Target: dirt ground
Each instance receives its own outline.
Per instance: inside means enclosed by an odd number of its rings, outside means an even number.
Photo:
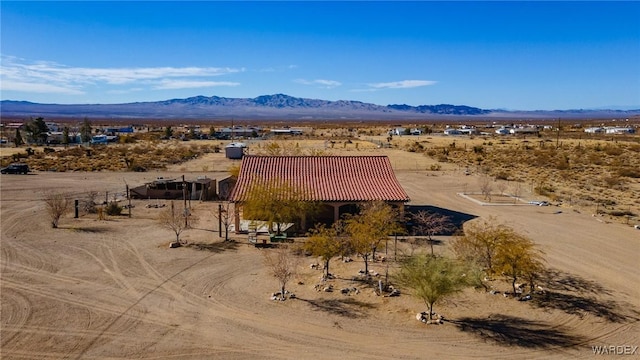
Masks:
[[[442,325],[423,325],[414,316],[427,307],[404,292],[400,297],[377,297],[369,285],[352,279],[364,265],[359,257],[349,264],[333,259],[330,270],[338,278],[329,281],[335,288],[356,287],[360,293],[348,295],[314,291],[322,272],[308,267],[316,258],[302,258],[299,277],[287,286],[298,297],[283,302],[269,300],[279,283],[265,269],[262,252],[270,250],[250,247],[245,236],[233,236],[234,242],[224,243],[218,236],[214,202],[192,202],[193,211],[202,219],[195,228],[182,235],[191,245],[176,249],[167,248],[175,234],[160,227],[155,219],[160,209],[144,207],[149,201],[135,200],[131,218],[120,216],[101,221],[94,215],[63,218],[59,229],[51,229],[41,200],[43,192],[52,190],[79,195],[90,191],[124,193],[125,183],[134,186],[159,176],[170,177],[206,175],[220,180],[233,162],[215,153],[161,172],[139,173],[41,173],[0,176],[1,253],[0,304],[0,357],[4,359],[128,359],[132,358],[155,359],[330,359],[519,358],[534,359],[595,357],[592,346],[640,346],[640,231],[628,225],[612,223],[568,207],[519,205],[482,205],[458,194],[474,188],[477,181],[454,166],[426,172],[430,159],[396,150],[382,149],[390,157],[400,181],[415,205],[433,206],[460,213],[467,218],[486,219],[491,216],[533,239],[544,251],[550,272],[541,284],[545,292],[527,303],[471,289],[434,307],[448,320]],[[392,273],[394,262],[376,262],[371,267],[383,277],[388,265]],[[439,237],[438,253],[448,253],[448,237]],[[506,290],[509,284],[497,279],[491,284],[498,290]],[[395,249],[390,240],[387,256],[393,260]],[[364,149],[343,149],[344,153],[361,154]],[[409,251],[402,242],[399,251]],[[533,199],[525,191],[524,200]],[[204,165],[211,171],[201,172]]]

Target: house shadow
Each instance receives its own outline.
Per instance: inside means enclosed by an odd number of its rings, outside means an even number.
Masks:
[[[478,216],[439,207],[427,205],[407,205],[405,208],[405,214],[407,218],[406,227],[409,234],[414,234],[418,236],[423,236],[427,234],[414,233],[414,225],[412,221],[412,215],[422,211],[447,217],[452,226],[451,226],[437,234],[433,235],[448,236],[454,235],[463,229],[462,228],[465,222],[472,220],[478,217]]]
[[[297,298],[297,299],[308,303],[314,311],[320,311],[348,318],[364,318],[368,316],[368,314],[366,310],[375,308],[375,305],[359,301],[352,298],[348,297],[343,299],[309,299]]]
[[[189,248],[200,251],[206,251],[214,253],[220,253],[228,251],[236,251],[239,246],[238,242],[232,240],[230,241],[225,241],[213,243],[190,243],[185,246]]]
[[[640,320],[640,313],[631,306],[611,299],[604,299],[613,296],[612,292],[597,282],[583,278],[579,276],[555,269],[548,269],[541,275],[540,283],[545,285],[545,290],[543,294],[538,294],[532,298],[531,305],[538,308],[559,310],[572,315],[582,316],[589,314],[611,322],[620,323],[633,320]]]
[[[483,340],[506,346],[515,346],[532,349],[543,349],[561,347],[569,347],[576,346],[587,340],[581,336],[567,333],[557,326],[553,326],[537,321],[530,320],[519,317],[497,314],[493,314],[487,318],[479,318],[467,317],[455,320],[448,321],[455,324],[460,331],[474,335]]]

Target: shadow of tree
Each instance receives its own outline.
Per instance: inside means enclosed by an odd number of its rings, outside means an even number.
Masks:
[[[435,235],[452,236],[462,229],[464,223],[478,217],[475,215],[469,214],[434,206],[426,205],[406,205],[405,210],[406,214],[409,215],[424,211],[448,217],[453,226],[449,229]],[[411,221],[408,221],[406,225],[409,233],[413,233]],[[417,234],[415,235],[422,236],[426,234]]]
[[[623,314],[620,305],[613,301],[603,301],[590,297],[549,291],[542,295],[535,296],[530,303],[534,306],[540,308],[549,308],[563,311],[568,314],[583,316],[586,313],[599,317],[604,318],[609,321],[614,322],[622,322],[629,320],[627,315]]]
[[[349,318],[363,318],[368,316],[367,311],[366,310],[375,308],[375,305],[359,301],[352,298],[338,299],[313,299],[315,300],[298,298],[298,299],[306,302],[311,305],[312,309],[317,311],[321,311]]]
[[[237,242],[233,241],[222,242],[212,243],[190,243],[186,245],[186,247],[201,251],[207,251],[217,253],[221,253],[225,251],[236,251],[240,245]]]
[[[540,283],[545,284],[545,293],[534,296],[530,304],[535,307],[549,309],[555,309],[563,311],[568,314],[582,316],[587,313],[617,323],[633,320],[638,320],[640,313],[632,308],[612,299],[603,299],[603,295],[608,297],[612,296],[612,292],[597,282],[572,274],[555,269],[547,269],[541,276]]]
[[[551,326],[544,323],[513,316],[493,314],[488,318],[475,318],[467,317],[456,320],[448,320],[457,326],[460,331],[470,333],[478,337],[501,345],[510,346],[517,346],[525,348],[539,348],[568,347],[575,346],[587,340],[580,336],[567,333],[556,326]]]
[[[578,292],[581,293],[589,293],[611,295],[610,291],[596,281],[585,279],[577,275],[565,272],[557,269],[549,268],[542,273],[540,277],[540,283],[544,284],[549,290]]]

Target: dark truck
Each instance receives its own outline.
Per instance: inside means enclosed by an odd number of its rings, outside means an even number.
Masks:
[[[19,164],[15,163],[17,164],[11,164],[8,166],[4,168],[0,169],[0,173],[5,174],[26,174],[29,172],[29,168],[27,164]]]

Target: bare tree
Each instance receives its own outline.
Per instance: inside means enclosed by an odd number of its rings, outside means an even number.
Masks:
[[[219,221],[220,230],[224,229],[225,233],[224,237],[225,241],[229,241],[229,229],[234,220],[234,212],[230,202],[223,202],[218,205],[218,208],[214,212],[214,217]]]
[[[180,241],[180,234],[187,230],[197,222],[197,218],[193,215],[189,213],[188,209],[180,210],[176,209],[172,200],[171,206],[163,210],[160,214],[158,220],[161,226],[174,232],[176,236],[176,242],[173,244],[182,245],[186,244],[186,241]],[[189,221],[184,221],[187,217]]]
[[[484,199],[487,200],[491,201],[491,193],[493,189],[492,179],[488,176],[484,175],[479,178],[479,184],[481,192],[484,196]]]
[[[522,190],[522,185],[520,182],[516,181],[515,181],[512,186],[512,190],[514,198],[514,203],[518,201],[522,193],[523,189]]]
[[[416,213],[410,215],[414,222],[413,231],[413,235],[419,235],[426,236],[431,249],[431,255],[434,256],[434,249],[433,245],[434,243],[433,236],[450,232],[456,229],[449,216],[444,215],[432,212],[422,210]]]
[[[82,200],[80,202],[81,209],[86,213],[93,214],[97,213],[96,202],[96,200],[98,196],[98,192],[96,191],[88,191],[90,192],[86,193],[85,198]]]
[[[47,213],[51,222],[52,228],[58,228],[59,221],[61,217],[69,211],[71,207],[71,202],[68,197],[63,194],[59,193],[50,193],[44,196],[44,200]]]
[[[508,187],[508,183],[505,181],[497,181],[496,183],[496,187],[499,192],[500,192],[500,196],[503,196]]]
[[[286,245],[281,245],[277,248],[272,250],[268,250],[263,253],[264,254],[265,262],[273,276],[279,281],[281,300],[286,300],[286,284],[296,275],[299,264],[299,258],[294,255]]]

